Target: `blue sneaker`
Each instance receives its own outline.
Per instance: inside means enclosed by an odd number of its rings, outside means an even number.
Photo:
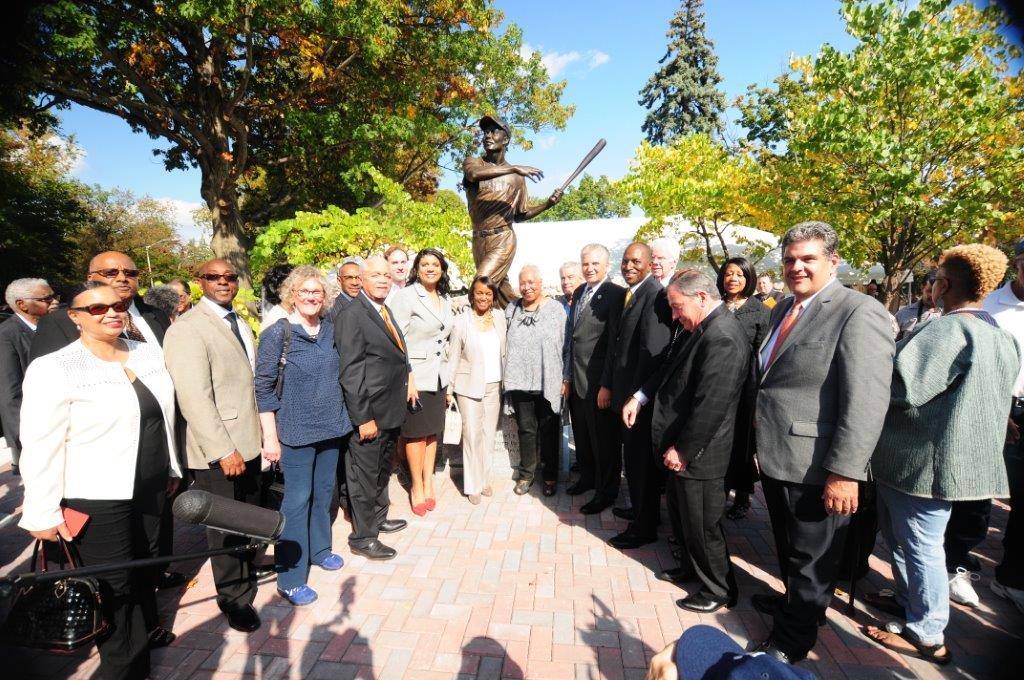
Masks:
[[[306,584],[287,590],[277,589],[278,594],[285,598],[294,606],[302,606],[310,604],[318,599],[317,593]]]
[[[323,569],[329,571],[333,571],[341,569],[344,565],[344,560],[339,554],[331,553],[328,557],[323,560],[318,566]]]

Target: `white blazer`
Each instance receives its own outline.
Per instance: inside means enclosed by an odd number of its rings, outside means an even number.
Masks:
[[[388,305],[405,340],[408,358],[414,375],[417,389],[431,392],[448,386],[449,381],[448,356],[448,342],[454,320],[449,297],[440,297],[440,311],[434,307],[427,292],[420,283],[414,283],[398,291]]]
[[[473,318],[475,313],[472,309],[468,309],[456,317],[449,345],[449,362],[452,373],[452,379],[448,392],[476,399],[482,399],[485,393],[483,349],[480,340],[480,335]],[[491,311],[495,331],[498,338],[500,366],[504,366],[506,343],[506,322],[504,314],[498,310]]]
[[[121,363],[101,361],[77,340],[58,351],[38,358],[29,365],[24,379],[21,415],[22,447],[20,466],[25,491],[21,527],[29,531],[46,530],[63,522],[60,501],[66,497],[96,500],[129,500],[133,497],[139,441],[140,411],[136,395]],[[152,393],[161,406],[168,447],[171,476],[181,477],[174,439],[174,390],[159,347],[127,340],[128,360],[126,365]]]

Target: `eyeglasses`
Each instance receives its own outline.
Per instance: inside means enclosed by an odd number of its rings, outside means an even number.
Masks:
[[[93,316],[103,316],[111,309],[119,313],[123,313],[129,310],[131,303],[130,301],[120,301],[113,304],[96,303],[91,305],[74,307],[70,307],[70,310],[86,312]]]
[[[55,294],[51,294],[46,296],[40,297],[31,297],[21,298],[22,300],[29,301],[38,301],[50,303],[56,301],[60,301],[60,296]]]
[[[324,291],[320,290],[314,290],[300,289],[295,291],[297,295],[308,298],[319,299],[325,297]]]
[[[213,273],[209,273],[198,276],[198,278],[210,282],[215,282],[219,280],[223,280],[229,283],[233,283],[239,281],[239,276],[234,273],[225,273],[221,274]]]
[[[98,270],[88,272],[90,273],[99,275],[105,278],[116,278],[119,272],[124,274],[125,277],[130,278],[138,278],[139,274],[139,269],[111,268]]]

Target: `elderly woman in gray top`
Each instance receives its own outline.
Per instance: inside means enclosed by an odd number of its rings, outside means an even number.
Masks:
[[[401,435],[410,469],[411,483],[411,502],[413,513],[422,516],[436,507],[433,479],[438,434],[444,430],[446,391],[449,383],[448,342],[453,323],[449,291],[448,264],[440,250],[425,248],[415,256],[408,285],[397,292],[389,304],[405,340],[412,372],[409,377],[410,411],[401,429]]]
[[[895,602],[885,602],[882,596],[864,600],[902,614],[905,624],[901,632],[868,626],[864,631],[873,641],[893,650],[944,665],[952,659],[944,643],[944,631],[949,619],[949,581],[945,568],[943,538],[953,501],[1008,497],[1008,483],[1002,452],[1013,384],[1020,364],[1019,351],[1011,335],[997,327],[991,316],[981,308],[981,300],[999,284],[1006,270],[1006,257],[993,247],[976,244],[948,249],[941,257],[932,292],[944,315],[914,329],[896,348],[890,407],[870,466],[878,485],[880,528],[891,551],[896,588]]]
[[[515,411],[520,445],[520,458],[514,491],[518,496],[527,493],[535,478],[538,460],[542,466],[544,496],[553,496],[556,490],[561,431],[561,404],[562,358],[561,354],[567,317],[562,305],[544,295],[541,274],[535,265],[525,265],[519,273],[519,290],[522,297],[507,307],[506,353],[503,382],[506,394]]]

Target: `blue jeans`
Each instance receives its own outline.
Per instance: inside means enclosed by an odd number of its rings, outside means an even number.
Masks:
[[[278,589],[287,590],[306,584],[310,565],[322,562],[331,552],[331,528],[330,509],[339,455],[339,438],[294,448],[283,444],[280,464],[286,482],[281,511],[285,518],[285,526],[279,542],[275,547],[275,559],[278,569]]]
[[[906,610],[905,634],[922,645],[938,645],[944,642],[943,634],[949,619],[949,584],[945,561],[944,534],[951,512],[952,502],[912,496],[880,483],[877,485],[878,497],[879,526],[893,557],[892,561],[897,600]]]

